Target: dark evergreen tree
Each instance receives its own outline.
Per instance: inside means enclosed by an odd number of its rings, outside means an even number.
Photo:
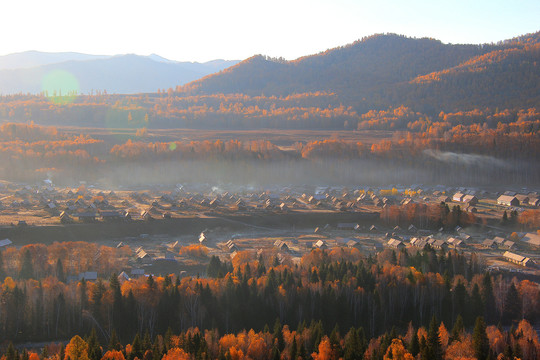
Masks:
[[[518,220],[518,215],[519,217],[517,210],[512,210],[510,214],[510,218],[509,220],[510,224],[514,225],[516,224]]]
[[[30,279],[34,277],[34,271],[31,254],[29,250],[26,250],[23,255],[22,263],[19,275],[20,278],[25,280]]]
[[[502,219],[501,221],[502,225],[507,225],[508,223],[508,215],[506,209],[503,214]]]
[[[420,340],[420,357],[421,359],[432,360],[433,358],[431,354],[430,350],[426,341],[425,337],[422,336]]]
[[[296,360],[297,356],[298,347],[297,346],[296,337],[294,337],[292,342],[290,348],[289,356],[291,360]]]
[[[19,360],[18,357],[18,356],[12,342],[9,342],[6,352],[5,357],[6,355],[6,360]]]
[[[509,344],[507,344],[503,353],[503,354],[505,357],[505,359],[514,359],[512,346]]]
[[[222,265],[221,261],[218,256],[213,255],[215,256],[212,256],[209,263],[207,267],[207,275],[210,277],[214,278],[219,277],[220,272],[222,272]]]
[[[143,338],[142,343],[143,352],[145,352],[148,350],[152,350],[152,343],[150,335],[148,331],[149,330],[146,330]]]
[[[523,357],[523,352],[520,344],[517,340],[514,344],[513,352],[515,360],[516,359],[522,359]]]
[[[442,349],[440,341],[439,336],[438,330],[440,325],[435,316],[433,316],[430,323],[428,334],[427,342],[428,352],[430,359],[437,360],[442,360]]]
[[[80,281],[79,286],[81,306],[81,309],[84,310],[88,308],[88,303],[87,286],[86,281],[84,278]]]
[[[502,320],[503,324],[508,325],[515,321],[520,320],[522,316],[521,307],[521,301],[520,296],[513,282],[509,288],[505,297],[505,301],[503,307]]]
[[[94,290],[91,297],[92,301],[91,308],[92,314],[98,323],[102,323],[102,314],[101,312],[102,298],[105,293],[106,289],[104,284],[102,280],[99,278],[95,285]]]
[[[56,275],[57,279],[61,282],[66,282],[66,279],[64,269],[62,262],[60,258],[58,258],[56,265]]]
[[[134,338],[131,345],[132,345],[132,350],[128,357],[128,360],[134,360],[137,356],[137,358],[142,359],[143,354],[144,354],[143,350],[142,343],[139,333],[137,333]]]
[[[339,325],[337,324],[336,324],[331,334],[329,339],[331,347],[333,352],[339,358],[343,357],[342,356],[342,351],[340,343]]]
[[[47,359],[49,357],[48,346],[44,346],[40,355],[40,358],[43,359]]]
[[[102,352],[96,333],[95,328],[92,328],[91,334],[90,335],[87,340],[88,348],[87,352],[88,354],[89,360],[100,360],[102,356]]]
[[[495,304],[495,301],[491,276],[488,271],[484,275],[482,282],[482,290],[481,294],[484,305],[484,319],[490,324],[494,323],[498,317],[497,316],[497,312]]]
[[[132,315],[137,313],[137,304],[133,293],[131,289],[130,290],[127,297],[124,302],[124,313],[129,315],[125,316],[118,327],[119,336],[121,341],[126,342],[129,337],[134,336],[137,328],[137,317]]]
[[[108,346],[108,350],[113,350],[120,351],[122,348],[122,346],[119,340],[115,329],[113,327],[111,334],[111,335]]]
[[[307,359],[307,352],[303,341],[301,341],[298,353],[298,356],[302,359]]]
[[[161,360],[163,355],[163,348],[160,343],[160,336],[156,336],[152,348],[152,353],[153,357],[152,360]]]
[[[164,347],[165,345],[164,353],[168,351],[171,347],[172,349],[172,338],[173,334],[172,329],[173,328],[169,327],[166,332],[164,338]]]
[[[170,275],[166,275],[168,276],[165,276],[163,284],[163,290],[165,290],[172,286],[172,280]]]
[[[365,351],[365,344],[362,342],[366,340],[361,338],[366,335],[363,334],[363,329],[356,330],[353,326],[348,333],[345,338],[344,359],[349,360],[362,358],[363,354]]]
[[[310,279],[311,283],[318,283],[319,281],[319,277],[317,273],[317,270],[314,268],[311,273]]]
[[[276,344],[272,349],[271,358],[273,360],[281,360],[280,352]]]
[[[280,354],[283,350],[285,345],[283,335],[282,327],[278,317],[275,322],[273,330],[273,337],[278,349]]]
[[[476,321],[473,333],[473,346],[475,353],[476,358],[479,360],[487,360],[489,353],[489,341],[486,332],[486,326],[483,317],[478,317]]]
[[[479,316],[483,316],[484,312],[484,307],[481,295],[480,294],[479,288],[477,284],[475,284],[472,291],[471,298],[470,311],[472,312],[472,316],[476,319]]]
[[[465,286],[459,279],[458,282],[454,288],[453,294],[454,314],[461,316],[467,316],[468,322],[469,320],[472,325],[472,321],[468,315],[469,313],[467,304],[469,303],[469,298]]]
[[[417,332],[416,331],[413,335],[411,340],[409,344],[408,345],[408,350],[415,358],[420,351],[420,344],[418,338]]]
[[[453,341],[457,341],[461,340],[461,334],[462,334],[464,330],[464,326],[463,319],[459,314],[454,324],[453,328],[451,332],[451,340]]]

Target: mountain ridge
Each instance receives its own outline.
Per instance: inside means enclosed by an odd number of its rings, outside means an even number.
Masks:
[[[449,89],[438,89],[443,99],[445,91],[454,94],[461,92],[454,87],[460,85],[464,93],[471,94],[471,100],[480,99],[478,106],[492,106],[495,98],[483,96],[482,91],[508,93],[515,84],[505,85],[501,79],[514,78],[525,80],[525,76],[519,74],[520,69],[527,72],[527,83],[540,82],[538,67],[540,60],[534,45],[540,43],[540,31],[492,44],[471,45],[467,44],[444,44],[439,40],[428,38],[414,38],[393,34],[379,34],[364,38],[347,45],[338,47],[290,61],[284,61],[259,55],[251,57],[219,73],[209,75],[181,87],[179,92],[192,95],[223,93],[242,93],[254,96],[263,94],[281,96],[297,93],[323,91],[338,93],[345,103],[355,105],[358,111],[365,111],[372,108],[385,108],[402,104],[426,106],[424,98],[411,98],[411,91],[429,96],[428,88],[435,86],[412,81],[436,73],[448,73],[448,81],[443,83]],[[483,58],[494,58],[494,64],[500,64],[512,53],[513,62],[507,66],[496,66],[492,64],[491,79],[483,77],[481,81],[484,90],[462,78],[467,74],[448,71],[459,66],[465,68],[468,62]],[[520,93],[521,97],[537,99],[534,88]],[[460,104],[454,98],[446,104],[442,104],[444,109],[458,108]],[[504,54],[498,60],[492,55],[498,52]],[[479,74],[469,74],[468,78],[477,78]],[[525,101],[517,101],[516,106],[524,105]],[[460,77],[454,83],[452,79]],[[514,96],[512,101],[519,100]]]
[[[89,93],[95,90],[105,90],[109,93],[122,93],[129,94],[147,92],[155,92],[161,89],[173,88],[235,64],[239,61],[230,61],[217,59],[206,63],[188,62],[180,62],[164,58],[157,55],[144,56],[132,54],[123,54],[111,56],[65,52],[59,53],[45,53],[34,51],[21,53],[17,53],[0,57],[0,94],[32,93],[37,94],[44,90],[42,82],[45,76],[54,71],[62,71],[70,73],[77,81],[79,86],[77,93]],[[14,61],[20,61],[21,67],[13,69],[1,68],[7,66]]]

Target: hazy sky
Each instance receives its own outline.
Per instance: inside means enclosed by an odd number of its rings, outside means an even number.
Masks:
[[[3,0],[0,4],[2,40],[0,44],[0,55],[28,50],[53,51],[72,51],[96,54],[114,54],[133,53],[144,55],[155,53],[170,59],[186,61],[205,61],[219,58],[240,60],[256,54],[261,54],[292,59],[349,43],[368,35],[390,32],[418,37],[432,37],[447,43],[480,43],[493,42],[540,30],[540,0],[368,0],[265,0],[143,0]]]

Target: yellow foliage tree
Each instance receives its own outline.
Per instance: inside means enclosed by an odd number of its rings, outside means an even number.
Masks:
[[[331,344],[329,338],[325,336],[320,343],[318,347],[318,353],[314,352],[313,354],[312,352],[312,358],[315,360],[328,360],[333,359],[333,353]]]
[[[88,345],[80,336],[76,335],[71,339],[70,343],[66,346],[65,351],[65,360],[89,360],[87,351],[88,349]]]
[[[190,360],[190,356],[183,349],[177,348],[172,348],[163,356],[162,360]]]
[[[391,344],[388,348],[385,355],[384,354],[383,360],[393,359],[394,360],[414,360],[414,357],[407,351],[403,345],[402,341],[398,339],[393,339]]]
[[[120,351],[112,350],[108,350],[103,356],[101,360],[125,360],[125,358],[122,352]]]

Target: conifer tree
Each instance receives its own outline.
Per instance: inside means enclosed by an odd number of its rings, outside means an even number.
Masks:
[[[110,341],[109,339],[108,349],[109,351],[113,350],[120,351],[122,347],[119,340],[115,329],[113,327],[111,334]]]
[[[33,267],[31,254],[29,250],[26,250],[23,255],[23,258],[21,267],[19,275],[20,278],[25,280],[30,279],[34,276],[34,269]]]
[[[461,335],[464,330],[463,318],[459,314],[455,322],[451,332],[451,337],[452,341],[457,341],[461,340]]]
[[[420,351],[420,344],[418,338],[417,332],[416,331],[413,335],[408,347],[408,351],[415,357]]]
[[[102,356],[102,353],[100,345],[97,337],[95,328],[92,328],[91,334],[88,338],[87,342],[88,346],[88,356],[90,360],[100,360]]]
[[[479,316],[476,321],[473,333],[473,339],[472,337],[474,352],[475,350],[475,355],[478,360],[487,360],[489,353],[489,341],[486,332],[486,326],[483,317]]]
[[[290,347],[290,351],[289,355],[291,360],[296,360],[297,356],[297,350],[298,350],[297,346],[296,337],[293,337],[293,340]]]
[[[437,320],[435,316],[433,316],[430,325],[428,333],[427,343],[428,351],[430,359],[437,360],[442,360],[442,350],[439,337],[438,330],[440,325]]]
[[[142,359],[143,353],[142,342],[139,333],[136,333],[135,337],[131,345],[132,345],[132,349],[128,360],[134,360],[137,356],[137,358]]]
[[[274,325],[273,334],[274,341],[277,341],[277,346],[280,353],[283,351],[285,345],[284,341],[282,327],[278,317]]]
[[[347,335],[346,335],[345,339],[344,360],[350,360],[357,359],[361,357],[363,353],[358,332],[353,326]]]
[[[496,310],[495,301],[491,276],[487,271],[482,280],[482,290],[481,294],[484,305],[484,318],[488,323],[492,323],[496,321]]]
[[[521,310],[521,301],[520,296],[514,284],[515,283],[511,283],[510,287],[507,292],[503,308],[502,319],[503,323],[507,325],[511,324],[514,321],[520,320],[522,315]]]
[[[18,360],[18,355],[17,357],[16,351],[14,347],[12,342],[10,342],[6,351],[5,357],[6,355],[6,360]]]
[[[66,279],[64,269],[62,262],[60,258],[58,258],[56,266],[56,275],[57,279],[61,282],[66,282]]]

